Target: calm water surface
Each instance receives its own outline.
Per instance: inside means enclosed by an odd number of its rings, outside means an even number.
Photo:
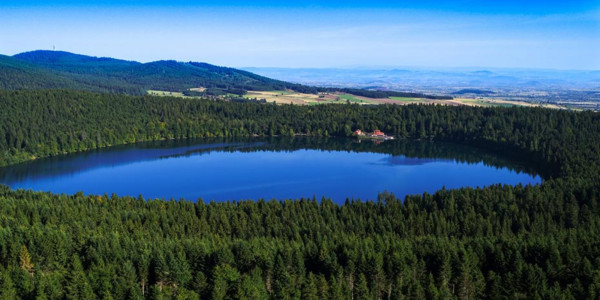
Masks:
[[[468,147],[430,142],[391,141],[378,145],[368,142],[359,143],[346,139],[322,139],[296,138],[287,140],[282,139],[222,141],[216,140],[172,141],[136,144],[40,160],[0,169],[0,182],[11,187],[70,194],[82,191],[86,194],[112,194],[137,196],[141,194],[146,198],[224,200],[309,198],[325,196],[342,203],[346,198],[375,199],[378,193],[388,191],[400,196],[436,191],[442,188],[474,187],[500,183],[509,184],[537,184],[543,179],[527,166]]]

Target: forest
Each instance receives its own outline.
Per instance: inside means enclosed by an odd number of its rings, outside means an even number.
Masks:
[[[121,144],[155,140],[220,137],[288,136],[292,140],[300,135],[317,138],[348,136],[357,128],[367,131],[378,129],[402,139],[451,142],[501,152],[535,162],[543,170],[545,181],[537,186],[494,185],[482,188],[461,188],[399,198],[390,194],[373,195],[373,199],[351,200],[340,206],[327,199],[298,199],[227,202],[181,201],[112,195],[61,195],[0,187],[0,292],[2,299],[464,299],[596,299],[600,298],[600,147],[600,114],[588,111],[579,112],[533,108],[497,108],[408,105],[359,106],[355,104],[312,106],[282,105],[144,96],[130,96],[62,90],[0,91],[0,164],[5,166],[29,160]]]
[[[0,55],[0,89],[11,90],[68,89],[95,92],[136,95],[144,95],[150,90],[181,92],[189,96],[224,96],[231,94],[240,96],[252,91],[292,90],[296,92],[315,94],[319,92],[342,92],[372,98],[387,98],[391,96],[437,99],[452,99],[452,97],[428,95],[421,93],[316,87],[276,80],[238,69],[212,65],[207,63],[189,62],[180,62],[169,60],[142,63],[103,57],[95,57],[60,51],[47,51],[40,50],[21,53],[11,57]],[[206,88],[201,92],[190,90],[199,87]]]
[[[62,51],[32,51],[11,56],[0,56],[0,88],[8,90],[66,89],[136,95],[145,95],[147,90],[157,90],[181,92],[193,88],[203,87],[212,92],[208,95],[219,95],[229,92],[244,93],[248,90],[275,90],[290,89],[315,92],[316,88],[275,80],[237,69],[217,66],[205,63],[187,62],[180,62],[169,60],[142,63],[111,58],[86,56]]]

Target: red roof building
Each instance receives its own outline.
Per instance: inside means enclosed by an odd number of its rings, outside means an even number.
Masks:
[[[361,136],[359,135],[364,135],[364,133],[359,129],[357,129],[354,133],[354,135]]]
[[[375,136],[383,136],[385,135],[382,131],[378,130],[375,130],[372,135]]]

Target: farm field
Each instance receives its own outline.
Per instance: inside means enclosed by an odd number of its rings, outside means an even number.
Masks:
[[[149,90],[146,92],[150,95],[157,96],[165,96],[178,97],[191,98],[189,97],[184,95],[183,93],[179,92],[164,91],[156,90]]]
[[[566,107],[554,104],[539,104],[520,101],[509,100],[490,98],[455,98],[451,100],[439,100],[423,98],[405,97],[374,98],[370,98],[344,93],[322,93],[316,94],[302,93],[291,91],[277,90],[275,91],[248,91],[243,97],[247,99],[264,99],[268,102],[273,102],[279,104],[314,105],[327,104],[334,104],[355,103],[363,105],[392,104],[400,105],[417,104],[432,104],[456,106],[461,105],[483,107],[507,107],[516,106],[539,107],[558,109],[566,109]],[[148,94],[156,96],[167,96],[187,98],[200,98],[195,96],[187,96],[180,92],[176,92],[153,90],[148,90]],[[190,89],[199,92],[204,90],[203,88]],[[236,96],[232,94],[227,97]]]
[[[553,104],[539,104],[520,101],[509,100],[490,98],[475,99],[471,98],[456,98],[452,100],[445,100],[452,103],[456,103],[460,105],[474,106],[485,107],[504,107],[519,106],[536,107],[540,107],[558,109],[565,109],[566,107]]]
[[[311,105],[323,104],[340,103],[346,103],[348,102],[362,104],[378,104],[376,100],[349,94],[335,93],[323,93],[315,94],[301,93],[290,91],[250,91],[242,97],[250,99],[264,99],[268,102],[274,102],[278,104],[288,104]]]
[[[421,98],[407,97],[388,97],[391,99],[396,101],[405,102],[410,102],[408,103],[415,102],[424,102],[428,99]]]

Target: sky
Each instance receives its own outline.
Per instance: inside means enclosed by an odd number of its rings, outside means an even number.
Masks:
[[[198,61],[233,67],[291,67],[295,68],[358,67],[418,67],[441,68],[466,67],[566,69],[575,70],[600,70],[600,1],[540,1],[536,0],[474,1],[468,0],[372,1],[256,1],[108,0],[86,1],[54,0],[39,1],[33,0],[11,1],[0,0],[0,54],[9,55],[40,49],[53,49],[95,56],[105,56],[144,62],[167,59],[182,61]]]

